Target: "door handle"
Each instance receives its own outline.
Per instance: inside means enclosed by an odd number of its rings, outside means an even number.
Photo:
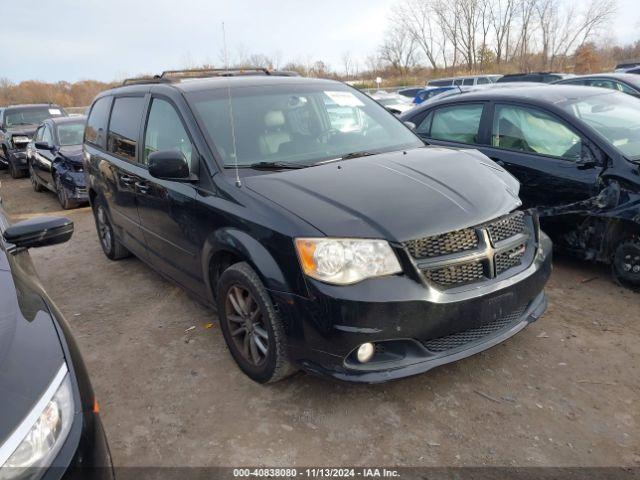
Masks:
[[[120,180],[123,184],[128,185],[130,185],[134,183],[134,179],[131,177],[127,175],[120,175]]]
[[[149,186],[145,183],[139,182],[135,182],[135,186],[137,190],[138,191],[142,194],[144,194],[148,193],[149,189]]]

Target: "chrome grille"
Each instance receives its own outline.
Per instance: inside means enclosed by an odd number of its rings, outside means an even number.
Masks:
[[[426,278],[440,286],[447,287],[462,285],[480,280],[484,278],[484,271],[482,263],[478,261],[463,264],[451,265],[436,269],[430,270],[426,270],[423,272]]]
[[[524,307],[486,324],[481,326],[452,334],[442,337],[421,342],[425,348],[434,353],[439,353],[459,348],[483,339],[517,323],[524,313]]]
[[[496,254],[495,258],[495,262],[496,274],[499,275],[512,267],[520,265],[526,249],[526,244],[520,244],[520,245],[500,253]]]
[[[427,281],[441,288],[448,289],[472,283],[486,281],[503,274],[516,273],[519,267],[525,268],[524,264],[532,261],[535,250],[536,229],[537,223],[530,212],[518,211],[478,226],[409,241],[404,244],[409,254],[415,259],[417,266]]]
[[[411,256],[417,259],[428,258],[451,254],[473,249],[478,246],[478,237],[475,228],[468,228],[439,235],[408,241],[405,244]]]
[[[488,224],[486,227],[489,234],[494,245],[501,241],[514,236],[525,231],[525,213],[520,211]]]

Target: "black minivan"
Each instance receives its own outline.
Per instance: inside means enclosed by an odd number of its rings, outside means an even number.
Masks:
[[[516,334],[546,310],[544,288],[551,270],[551,241],[540,230],[536,215],[520,209],[519,184],[509,173],[478,152],[426,146],[411,130],[369,97],[337,81],[279,76],[276,72],[260,71],[202,71],[197,79],[175,72],[132,82],[98,95],[91,107],[84,138],[85,172],[99,237],[106,256],[114,260],[133,254],[216,309],[232,357],[249,377],[259,382],[277,381],[299,368],[346,381],[377,382],[408,376],[480,352]]]

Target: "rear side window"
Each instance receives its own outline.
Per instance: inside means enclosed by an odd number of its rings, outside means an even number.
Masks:
[[[144,103],[144,97],[119,97],[114,100],[109,126],[107,146],[108,151],[128,161],[135,162],[137,153],[137,142]]]
[[[109,109],[111,101],[111,97],[102,97],[95,102],[88,117],[85,133],[85,141],[100,147],[105,148],[106,144],[106,132],[108,119]]]
[[[441,108],[434,111],[425,118],[418,128],[418,133],[426,134],[430,138],[440,140],[470,144],[475,144],[479,141],[478,136],[483,109],[483,104],[466,104]]]
[[[467,78],[463,79],[462,85],[469,86],[474,85],[474,78]]]
[[[480,77],[477,80],[477,84],[479,85],[492,83],[491,82],[488,77]]]
[[[445,86],[452,85],[452,80],[434,80],[427,83],[431,86]]]

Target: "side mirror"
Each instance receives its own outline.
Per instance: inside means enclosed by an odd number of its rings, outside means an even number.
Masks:
[[[49,142],[38,141],[34,143],[36,149],[45,150],[53,150],[54,148],[54,146],[53,145],[48,143]]]
[[[150,175],[156,178],[177,181],[192,181],[198,178],[190,173],[189,166],[183,153],[177,149],[156,151],[148,155],[148,167]]]
[[[31,219],[16,223],[7,228],[4,232],[3,236],[6,242],[13,245],[8,249],[11,253],[30,248],[41,247],[64,243],[70,239],[74,230],[74,225],[72,221],[64,217],[37,217]]]
[[[415,123],[408,121],[404,121],[406,122],[403,122],[409,129],[415,132],[417,127]]]
[[[149,161],[149,172],[151,176],[165,180],[184,181],[191,181],[198,178],[189,172],[189,165],[183,153],[176,148],[169,150],[161,150],[149,154],[148,163]]]

